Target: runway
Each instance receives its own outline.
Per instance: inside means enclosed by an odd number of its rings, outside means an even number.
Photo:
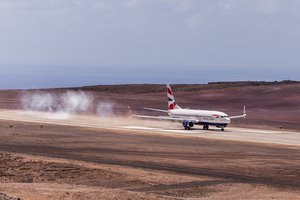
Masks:
[[[54,114],[6,110],[0,110],[0,155],[2,166],[8,173],[2,174],[3,180],[9,179],[15,182],[22,181],[33,181],[33,184],[27,183],[26,185],[36,189],[36,184],[55,183],[66,183],[75,185],[110,188],[118,188],[122,193],[127,192],[142,193],[142,195],[164,195],[164,197],[175,197],[181,198],[183,193],[189,198],[202,197],[203,193],[214,199],[221,199],[224,195],[230,199],[234,199],[237,195],[244,199],[267,199],[266,195],[277,195],[283,199],[287,197],[292,198],[299,195],[300,179],[299,165],[300,161],[299,133],[293,132],[243,129],[230,127],[223,133],[218,128],[207,131],[196,129],[189,131],[183,130],[180,124],[155,121],[143,121],[117,117],[111,118],[100,118],[96,116],[82,115],[67,115],[63,113]],[[17,155],[33,157],[34,161],[29,163],[25,160],[20,164],[20,159],[13,159]],[[84,167],[89,165],[109,169],[105,171],[88,170]],[[41,163],[37,163],[35,157],[41,157],[45,160]],[[69,166],[65,164],[79,162],[81,166]],[[59,163],[47,163],[53,159],[60,159]],[[6,185],[6,192],[12,186]],[[287,192],[283,193],[281,188],[286,188]],[[19,187],[15,186],[14,190],[19,191]],[[14,128],[8,128],[11,123]],[[112,171],[117,175],[111,176]],[[8,160],[11,155],[12,159]]]
[[[102,129],[124,131],[129,131],[133,134],[141,132],[151,134],[157,134],[178,137],[190,137],[211,139],[220,140],[239,141],[246,142],[261,143],[279,145],[300,146],[300,133],[296,132],[281,130],[276,131],[270,130],[250,129],[231,127],[230,126],[223,132],[216,128],[212,128],[208,131],[202,130],[200,126],[190,130],[183,130],[182,126],[178,123],[174,123],[158,121],[145,121],[120,117],[102,118],[92,115],[69,115],[65,113],[49,113],[15,110],[0,110],[0,120],[27,122],[32,122],[42,124],[53,124],[66,126],[85,127],[87,128]]]

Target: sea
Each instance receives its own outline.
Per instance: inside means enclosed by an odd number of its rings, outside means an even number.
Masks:
[[[151,83],[164,84],[168,83],[173,84],[202,84],[210,82],[237,81],[270,81],[293,80],[300,80],[299,72],[295,70],[264,68],[232,67],[217,67],[177,66],[152,66],[148,65],[134,66],[123,65],[113,66],[54,66],[45,65],[41,66],[18,66],[0,67],[0,89],[28,89],[53,88],[74,87],[96,85],[129,84],[138,84]]]

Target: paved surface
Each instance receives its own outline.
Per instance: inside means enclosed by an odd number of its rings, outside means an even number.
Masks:
[[[228,127],[225,132],[221,132],[220,129],[212,129],[207,132],[196,126],[193,130],[183,130],[181,124],[157,121],[158,122],[150,121],[131,120],[126,118],[100,118],[96,116],[80,115],[68,115],[64,113],[51,113],[31,112],[12,110],[0,110],[0,119],[5,120],[17,121],[32,122],[44,124],[52,124],[72,126],[96,128],[103,129],[124,131],[128,130],[140,132],[141,131],[151,134],[159,134],[186,137],[195,137],[215,139],[261,143],[283,145],[300,146],[300,133],[282,130],[278,131],[240,128]]]
[[[2,111],[0,123],[0,152],[17,153],[91,162],[102,165],[107,164],[122,167],[128,167],[134,169],[153,170],[162,174],[175,174],[186,177],[201,178],[205,177],[216,180],[221,180],[220,187],[224,186],[224,181],[229,184],[237,184],[241,183],[271,185],[276,187],[283,186],[294,191],[298,190],[300,186],[300,150],[297,139],[299,133],[285,132],[252,130],[229,128],[226,132],[222,132],[217,129],[209,131],[198,130],[184,131],[180,125],[171,123],[144,121],[134,121],[120,118],[108,119],[102,119],[92,116],[72,116],[68,117],[61,115],[50,116],[40,113],[27,113],[15,111]],[[179,190],[184,189],[199,188],[189,181],[178,185],[169,184],[167,188]],[[155,186],[155,190],[163,189],[167,186],[159,184]],[[11,123],[13,126],[12,130],[7,126]],[[39,124],[44,124],[44,129],[40,128]],[[119,177],[118,182],[124,180]],[[255,135],[261,136],[256,139]]]

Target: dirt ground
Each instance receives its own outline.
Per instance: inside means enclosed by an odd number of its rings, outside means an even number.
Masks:
[[[8,127],[9,121],[0,121],[0,178],[0,199],[18,198],[23,199],[300,199],[300,148],[291,146],[239,142],[170,136],[137,132],[100,129],[53,125],[48,124],[42,129],[36,123],[14,122],[13,130]]]
[[[185,85],[171,85],[177,102],[182,108],[218,110],[225,112],[230,116],[242,114],[243,105],[247,107],[247,120],[239,119],[232,120],[232,123],[241,127],[253,128],[276,129],[280,128],[300,131],[300,82],[285,81],[283,82],[244,82],[220,83]],[[108,102],[113,103],[113,113],[124,115],[128,114],[128,104],[136,114],[143,114],[160,115],[163,113],[149,112],[142,107],[152,107],[160,109],[167,109],[166,89],[166,85],[150,84],[130,84],[128,85],[111,85],[91,86],[78,88],[29,90],[0,91],[0,109],[22,109],[22,104],[21,100],[25,94],[47,93],[54,94],[61,94],[67,91],[73,90],[78,91],[78,90],[86,92],[94,97],[94,104],[96,105],[100,102]],[[90,112],[96,112],[94,107]]]
[[[223,140],[200,137],[190,137],[171,135],[150,134],[150,131],[112,130],[106,128],[65,126],[45,123],[42,129],[40,123],[20,122],[0,120],[0,200],[77,199],[214,199],[300,199],[300,151],[299,146]],[[272,83],[262,82],[218,83],[203,85],[176,85],[172,86],[178,104],[185,108],[221,110],[231,115],[241,115],[243,105],[247,106],[247,119],[232,120],[232,126],[269,129],[293,130],[299,133],[300,127],[300,82],[285,81]],[[54,94],[61,94],[71,90],[85,92],[93,97],[93,105],[103,102],[113,103],[113,113],[117,115],[128,115],[128,104],[136,114],[160,115],[141,109],[146,106],[165,110],[167,104],[166,100],[165,85],[138,85],[96,86],[77,88],[22,91],[0,91],[0,109],[22,109],[22,99],[25,94],[47,93]],[[83,114],[95,113],[95,107]],[[13,124],[13,128],[9,128],[9,124]]]

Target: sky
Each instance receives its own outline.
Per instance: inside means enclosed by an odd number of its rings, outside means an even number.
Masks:
[[[267,80],[268,81],[289,79],[300,80],[300,0],[43,0],[0,0],[0,89],[25,88],[61,87],[88,85],[131,83],[205,83],[215,81]]]

